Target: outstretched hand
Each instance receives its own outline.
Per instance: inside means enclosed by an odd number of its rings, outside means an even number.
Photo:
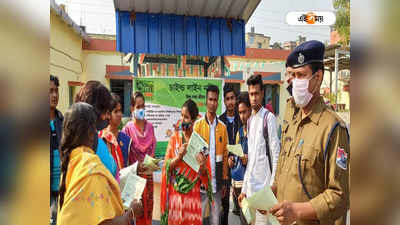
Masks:
[[[296,211],[294,206],[295,204],[296,203],[285,201],[282,202],[272,207],[269,211],[272,215],[274,215],[281,224],[282,225],[289,225],[296,221],[297,217]]]
[[[135,199],[131,202],[130,206],[133,210],[135,217],[138,218],[142,217],[144,215],[144,211],[143,206],[140,200],[139,201]]]

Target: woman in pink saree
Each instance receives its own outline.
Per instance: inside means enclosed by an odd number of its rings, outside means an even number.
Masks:
[[[155,149],[156,145],[156,139],[154,133],[154,127],[149,121],[145,120],[145,102],[143,94],[140,92],[135,92],[131,99],[131,103],[132,121],[128,122],[122,130],[122,132],[129,136],[132,140],[131,148],[129,152],[129,165],[131,165],[138,161],[143,162],[146,154],[154,158]],[[139,172],[139,175],[147,180],[145,189],[142,196],[144,212],[144,216],[136,221],[137,225],[152,225],[153,197],[153,175],[147,175]]]

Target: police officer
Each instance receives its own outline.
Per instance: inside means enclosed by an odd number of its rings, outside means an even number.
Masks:
[[[285,114],[283,118],[283,125],[286,125],[288,122],[289,118],[292,118],[293,114],[300,108],[296,107],[292,94],[292,86],[293,88],[292,80],[294,79],[293,72],[293,68],[287,64],[289,63],[287,61],[286,63],[286,70],[285,79],[287,84],[287,88],[286,88],[289,94],[289,96],[286,101],[287,102],[285,110]]]
[[[308,41],[295,48],[288,57],[286,65],[292,67],[293,77],[293,102],[295,106],[285,116],[282,132],[282,147],[274,183],[272,189],[277,197],[279,203],[271,208],[269,212],[275,216],[282,225],[291,224],[319,224],[323,225],[346,224],[346,213],[349,208],[349,160],[350,154],[348,133],[343,121],[331,110],[327,108],[320,94],[320,89],[323,79],[324,71],[323,58],[325,49],[323,43],[316,41]]]

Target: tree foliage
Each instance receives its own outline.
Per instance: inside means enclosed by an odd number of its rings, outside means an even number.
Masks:
[[[272,46],[273,49],[282,49],[282,46],[280,42],[274,42]]]
[[[336,23],[334,26],[335,30],[338,32],[342,39],[340,43],[346,46],[350,45],[349,44],[350,38],[350,0],[333,0],[333,5],[336,11]]]

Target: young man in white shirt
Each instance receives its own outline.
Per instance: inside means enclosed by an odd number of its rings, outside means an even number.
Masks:
[[[252,109],[252,114],[248,121],[248,161],[243,183],[242,192],[239,197],[239,202],[241,202],[244,197],[251,197],[251,195],[260,190],[267,185],[272,185],[280,152],[280,143],[277,132],[277,125],[275,115],[263,107],[262,101],[264,94],[264,88],[261,75],[252,75],[247,81],[249,96]],[[267,217],[263,211],[257,211],[254,224],[259,225],[267,225]],[[264,136],[267,132],[268,134]]]

